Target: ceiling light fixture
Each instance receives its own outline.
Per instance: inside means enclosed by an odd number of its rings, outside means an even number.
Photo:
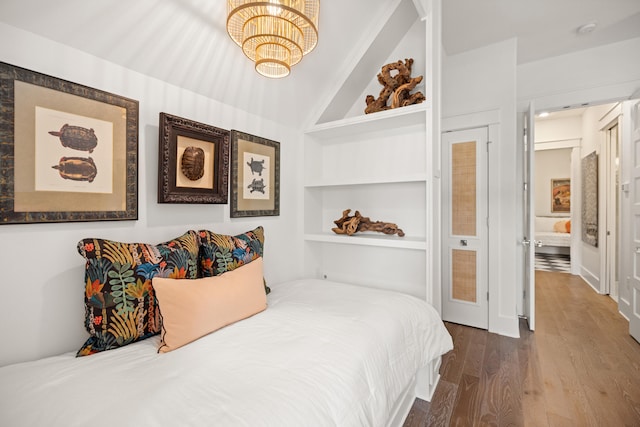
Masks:
[[[291,67],[299,62],[302,57],[314,49],[318,41],[319,0],[265,0],[261,1],[243,0],[228,0],[227,30],[232,39],[242,48],[245,55],[255,63],[255,68],[258,73],[269,78],[280,78],[289,75]]]
[[[549,112],[545,111],[538,113],[538,117],[541,118],[547,117],[551,114]]]
[[[583,35],[588,34],[592,32],[596,29],[597,25],[597,23],[595,22],[592,22],[579,26],[576,31],[578,35]]]

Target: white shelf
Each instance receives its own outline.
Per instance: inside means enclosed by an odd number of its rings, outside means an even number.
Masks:
[[[417,175],[399,176],[387,178],[382,177],[378,178],[365,178],[335,181],[327,180],[317,180],[308,182],[303,186],[306,188],[321,188],[347,186],[372,185],[401,184],[406,183],[415,183],[426,182],[426,174],[415,174]]]
[[[366,53],[368,60],[360,60],[358,66],[321,116],[320,122],[303,130],[302,201],[303,271],[307,277],[329,277],[335,280],[394,289],[431,301],[436,295],[432,287],[434,248],[437,244],[432,237],[432,208],[440,206],[431,199],[434,188],[431,184],[439,139],[430,124],[437,124],[439,119],[438,82],[440,36],[431,16],[432,7],[420,23],[408,29],[396,23],[413,21],[417,17],[412,2],[396,1],[393,16],[383,27],[377,37],[390,45],[383,50],[372,43]],[[354,111],[352,90],[362,86],[361,76],[373,73],[372,65],[395,60],[395,52],[401,43],[409,43],[416,56],[415,69],[424,76],[422,91],[427,98],[423,103],[367,114]],[[359,232],[352,236],[335,234],[331,230],[337,217],[347,208],[377,220],[382,219],[399,225],[409,234],[403,237],[374,232]],[[397,40],[389,37],[390,33],[402,35]],[[439,1],[433,10],[440,11]],[[399,271],[391,266],[403,266]],[[351,113],[360,115],[344,118]]]
[[[340,235],[333,233],[311,233],[303,235],[306,241],[352,245],[369,246],[393,248],[420,250],[426,250],[426,242],[425,238],[411,237],[400,237],[396,235],[387,235],[378,233],[374,234],[359,234],[350,236],[346,235]]]
[[[356,117],[330,122],[319,124],[305,131],[305,135],[321,139],[328,139],[336,137],[344,137],[357,134],[381,131],[387,129],[395,129],[408,126],[421,125],[425,124],[426,113],[431,106],[428,100],[422,103],[394,109],[387,110]]]

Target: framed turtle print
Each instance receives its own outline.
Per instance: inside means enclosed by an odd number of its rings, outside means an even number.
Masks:
[[[73,221],[136,220],[138,215],[137,169],[138,165],[138,101],[60,79],[5,63],[0,63],[0,166],[0,224],[66,222]]]
[[[231,130],[231,151],[232,171],[231,194],[231,218],[259,216],[279,216],[280,156],[280,146],[279,142],[274,141],[235,130]]]
[[[160,113],[160,121],[158,203],[197,203],[224,204],[228,203],[229,147],[229,131],[205,124],[164,113]]]

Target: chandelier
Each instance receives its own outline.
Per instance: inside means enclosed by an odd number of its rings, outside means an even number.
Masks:
[[[243,0],[227,0],[228,7],[227,30],[232,39],[242,48],[245,55],[255,63],[255,68],[258,73],[269,78],[280,78],[288,75],[292,66],[300,62],[303,56],[315,48],[318,40],[318,28],[319,6],[320,0],[265,0],[261,1]]]

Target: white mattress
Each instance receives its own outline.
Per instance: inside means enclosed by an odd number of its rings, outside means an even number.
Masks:
[[[535,232],[535,239],[541,242],[543,246],[551,246],[570,247],[571,233],[543,232]]]
[[[267,310],[209,335],[184,347],[165,354],[157,354],[158,337],[121,348],[81,358],[68,354],[0,368],[0,425],[5,426],[218,426],[383,426],[390,416],[394,404],[418,369],[452,348],[452,340],[434,309],[423,301],[402,294],[318,280],[306,280],[273,285]]]

